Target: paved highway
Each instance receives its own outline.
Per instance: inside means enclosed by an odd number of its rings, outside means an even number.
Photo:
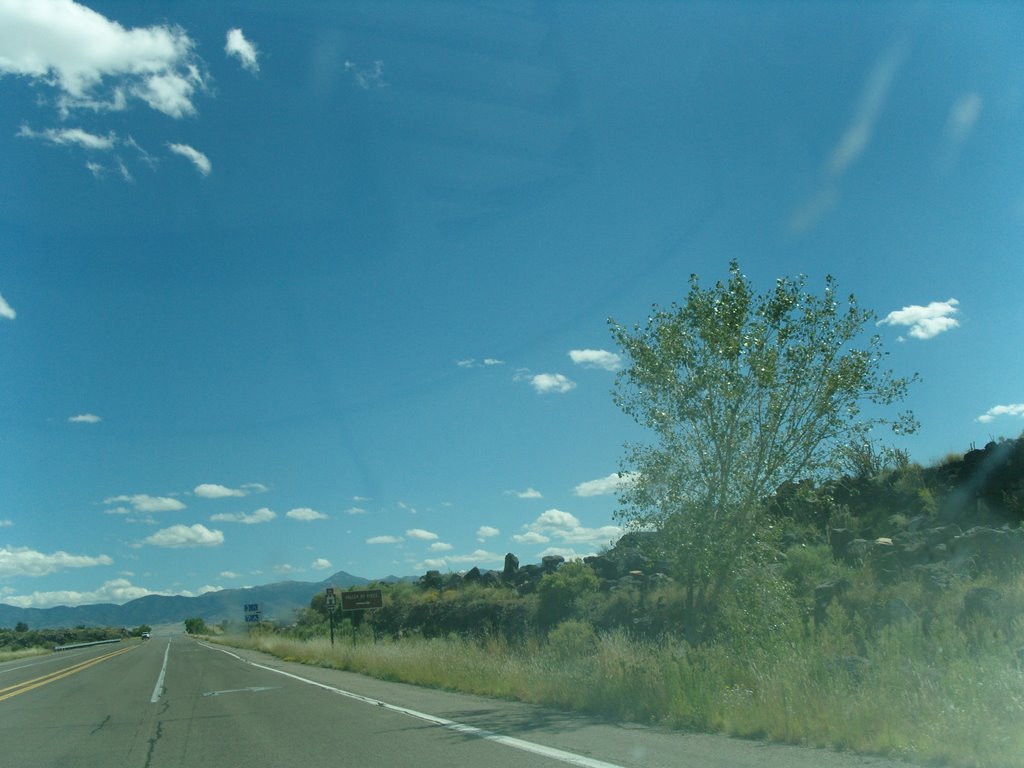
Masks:
[[[897,768],[892,761],[633,726],[619,726],[524,705],[424,689],[284,662],[260,654],[211,646],[180,634],[72,651],[0,665],[0,752],[4,766],[29,767],[175,768],[202,764],[256,768],[337,766],[443,768],[466,766],[549,768],[572,765],[588,768],[699,766],[703,768]]]

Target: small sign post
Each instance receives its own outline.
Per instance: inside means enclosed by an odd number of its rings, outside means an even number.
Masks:
[[[328,612],[330,631],[330,638],[332,647],[335,641],[335,624],[334,619],[335,615],[336,599],[335,591],[333,587],[327,587],[325,593],[325,607]]]

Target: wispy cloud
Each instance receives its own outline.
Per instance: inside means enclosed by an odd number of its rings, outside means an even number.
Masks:
[[[958,144],[969,138],[982,112],[984,101],[982,96],[976,92],[969,92],[960,95],[952,106],[947,122],[947,134],[952,141]]]
[[[11,320],[15,320],[17,316],[16,312],[6,300],[0,294],[0,317]]]
[[[383,75],[383,61],[375,60],[370,67],[362,67],[352,61],[348,61],[344,62],[344,68],[346,72],[350,73],[356,86],[364,90],[368,90],[378,88],[382,88],[387,85]]]
[[[889,46],[875,61],[865,81],[850,120],[835,146],[827,157],[824,168],[823,177],[815,191],[791,212],[788,223],[789,232],[799,234],[811,229],[822,217],[836,206],[840,198],[840,179],[868,148],[890,91],[906,56],[908,46],[903,40]]]
[[[221,531],[208,529],[200,523],[190,526],[179,524],[159,531],[143,540],[142,544],[163,548],[192,548],[221,546],[224,542],[225,538]]]
[[[572,350],[568,353],[573,363],[580,365],[586,368],[598,368],[613,372],[618,371],[622,366],[622,360],[621,356],[615,353],[601,349],[581,349],[577,350]]]
[[[611,494],[616,492],[622,487],[635,481],[636,473],[613,473],[605,477],[581,483],[574,487],[573,494],[580,497],[588,497]]]
[[[253,74],[257,74],[259,70],[258,57],[258,50],[252,42],[246,39],[241,28],[231,28],[226,35],[225,53],[230,57],[236,57],[243,68]]]
[[[489,367],[505,365],[505,361],[495,358],[489,357],[479,361],[474,358],[467,358],[458,360],[454,363],[459,367],[468,368]]]
[[[309,508],[295,508],[286,513],[287,518],[300,521],[311,521],[328,519],[328,515]]]
[[[438,534],[422,529],[414,528],[406,531],[405,534],[410,538],[427,541],[433,541],[439,538]]]
[[[443,542],[437,541],[439,542],[434,542],[430,545],[429,549],[434,552],[449,551],[453,549],[453,545]]]
[[[402,537],[398,537],[389,535],[377,535],[379,536],[374,536],[366,540],[366,543],[371,545],[382,544],[395,544],[403,541]]]
[[[68,418],[68,422],[73,423],[80,423],[95,424],[100,422],[103,420],[100,416],[90,413],[85,413],[77,415]]]
[[[112,564],[112,559],[106,555],[91,556],[70,554],[64,551],[45,553],[26,547],[14,547],[2,546],[0,550],[0,577],[15,577],[22,576],[35,577],[44,576],[66,569],[91,567]]]
[[[876,124],[892,85],[905,57],[905,45],[897,44],[885,51],[876,61],[866,80],[857,105],[851,120],[827,162],[827,171],[834,176],[840,176],[859,158],[869,144]]]
[[[212,164],[205,154],[188,145],[173,143],[168,143],[168,149],[172,152],[181,156],[189,160],[203,176],[209,176],[212,170]]]
[[[514,495],[521,499],[536,499],[543,498],[541,492],[529,486],[525,491],[516,491],[512,490],[504,492],[508,495]]]
[[[168,511],[178,511],[186,508],[185,504],[178,500],[170,497],[155,497],[143,494],[110,497],[104,500],[103,504],[130,504],[138,512],[150,513]]]
[[[193,491],[196,496],[208,498],[243,497],[247,495],[247,491],[242,489],[233,489],[220,484],[204,483],[196,486]]]
[[[13,521],[9,519],[0,519],[0,528],[12,527],[15,525]]]
[[[214,522],[232,522],[250,525],[265,523],[277,518],[277,514],[268,508],[260,508],[251,513],[220,513],[212,515],[209,519]]]
[[[55,145],[76,145],[88,150],[103,151],[112,150],[118,143],[116,135],[111,131],[106,137],[91,133],[79,128],[47,129],[40,131],[36,131],[23,124],[18,131],[17,137],[40,139]]]
[[[960,311],[957,306],[959,302],[954,297],[944,302],[931,302],[927,306],[913,305],[906,306],[899,310],[892,311],[876,325],[908,326],[910,337],[922,340],[927,340],[959,326],[959,321],[952,317]]]
[[[346,514],[353,515],[363,515],[367,514],[367,510],[363,508],[354,506],[345,510]]]
[[[993,407],[977,418],[977,421],[984,423],[989,423],[999,416],[1014,416],[1024,418],[1024,403],[1014,403],[1016,404],[998,405]]]
[[[205,79],[194,51],[194,43],[181,28],[164,25],[128,29],[93,10],[71,0],[33,0],[29,2],[0,2],[0,27],[3,31],[4,56],[0,56],[0,75],[24,77],[35,85],[56,90],[55,106],[64,114],[76,109],[99,111],[126,109],[130,100],[140,100],[155,110],[174,118],[180,118],[196,112],[192,99],[197,90],[205,87]]]
[[[476,535],[478,540],[482,541],[488,538],[492,538],[500,535],[500,529],[492,526],[480,526],[477,530]]]

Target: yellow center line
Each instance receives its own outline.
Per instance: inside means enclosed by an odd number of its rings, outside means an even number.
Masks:
[[[0,702],[10,698],[74,674],[103,661],[133,650],[139,646],[133,645],[65,668],[51,673],[0,689]]]

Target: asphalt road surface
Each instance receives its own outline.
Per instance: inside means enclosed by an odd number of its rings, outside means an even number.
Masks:
[[[182,635],[165,635],[0,664],[0,762],[13,768],[57,767],[158,768],[209,765],[263,768],[336,766],[442,768],[475,767],[556,768],[571,765],[593,768],[689,767],[716,768],[895,768],[904,764],[892,761],[637,726],[623,726],[530,706],[379,681],[357,675],[284,662],[258,653],[211,646]]]

